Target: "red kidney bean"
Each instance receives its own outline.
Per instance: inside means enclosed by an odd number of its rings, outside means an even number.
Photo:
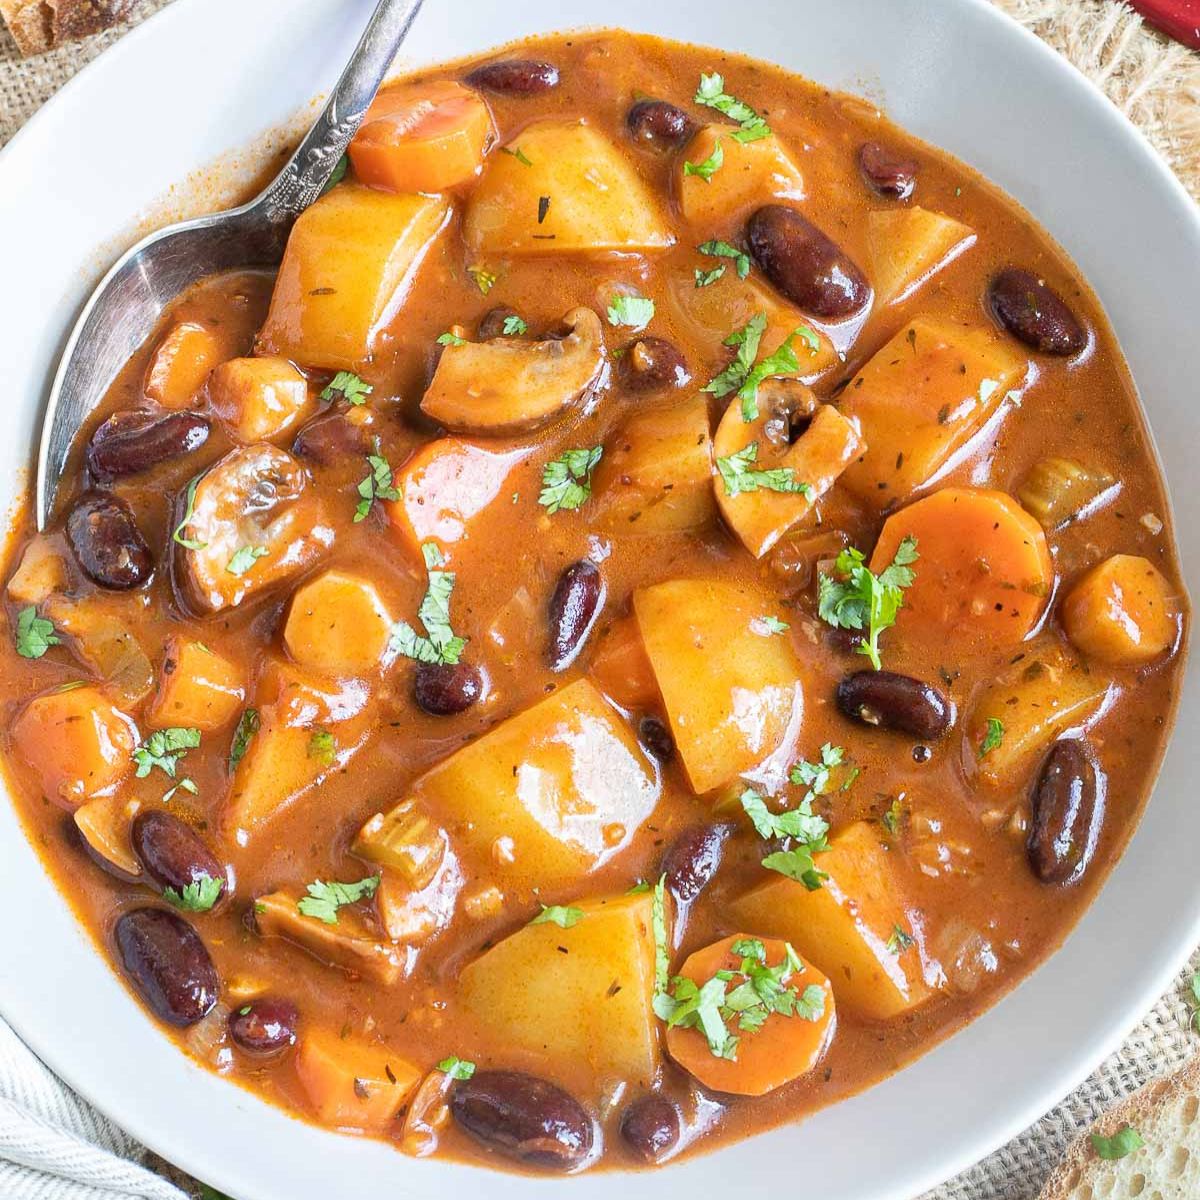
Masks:
[[[646,715],[640,721],[638,727],[638,738],[642,745],[661,763],[666,763],[674,757],[675,745],[671,732],[665,723],[656,716]]]
[[[617,369],[618,383],[630,391],[645,392],[686,386],[692,380],[686,362],[679,350],[667,340],[656,337],[641,337],[629,343],[618,360]]]
[[[659,1161],[677,1146],[681,1131],[680,1113],[674,1103],[660,1095],[648,1095],[633,1101],[625,1110],[620,1121],[620,1134],[625,1142],[644,1162],[652,1164]]]
[[[874,726],[906,733],[926,741],[937,739],[949,729],[955,717],[953,704],[931,685],[909,676],[886,671],[863,670],[844,677],[837,687],[836,699],[839,710],[852,719]]]
[[[250,1001],[230,1014],[228,1021],[230,1037],[239,1048],[250,1054],[261,1057],[274,1055],[293,1045],[297,1039],[298,1014],[294,1005],[288,1001],[280,999],[261,998]]]
[[[558,1086],[528,1074],[504,1070],[477,1070],[470,1079],[456,1082],[450,1101],[450,1111],[457,1123],[487,1148],[531,1164],[565,1170],[581,1164],[591,1152],[594,1136],[592,1120],[577,1100]]]
[[[988,286],[988,302],[996,320],[1012,335],[1027,345],[1044,353],[1061,356],[1073,355],[1083,349],[1086,343],[1084,330],[1065,302],[1043,281],[1030,271],[1010,267],[999,272]]]
[[[907,199],[914,191],[919,165],[915,160],[899,157],[880,143],[872,141],[863,144],[859,149],[858,161],[861,172],[867,183],[880,195],[896,199]]]
[[[1071,738],[1057,741],[1041,767],[1032,795],[1032,819],[1027,841],[1027,857],[1034,874],[1042,883],[1057,884],[1075,882],[1085,871],[1094,850],[1103,814],[1104,787],[1102,778],[1091,755],[1082,740]]]
[[[160,1019],[175,1026],[186,1027],[202,1019],[217,1002],[219,987],[218,976],[203,942],[192,926],[176,913],[164,909],[144,907],[125,912],[116,923],[114,936],[122,965],[145,1004]]]
[[[140,586],[153,574],[153,562],[150,551],[137,525],[131,509],[123,499],[107,493],[89,491],[78,497],[67,518],[66,526],[67,537],[82,570],[93,582],[106,589],[125,590]]]
[[[106,483],[118,478],[142,472],[162,462],[189,454],[204,445],[210,433],[210,421],[197,413],[182,411],[163,414],[141,411],[115,413],[95,430],[89,442],[86,458],[89,472],[96,481]]]
[[[221,894],[224,894],[227,880],[226,873],[193,828],[169,811],[147,808],[140,811],[131,824],[131,838],[133,850],[149,876],[162,888],[170,888],[179,893],[190,884],[199,883],[211,878],[221,881]]]
[[[697,125],[685,111],[663,100],[644,99],[636,102],[627,112],[626,123],[629,133],[636,142],[656,151],[670,151],[681,147],[696,133]]]
[[[686,831],[674,840],[664,856],[661,866],[668,888],[680,904],[689,903],[699,895],[717,873],[722,859],[725,843],[731,831],[728,825],[702,825]]]
[[[484,341],[499,337],[515,337],[520,335],[507,333],[504,327],[505,322],[514,318],[519,319],[519,315],[512,307],[498,306],[490,310],[481,317],[477,327],[477,340]]]
[[[352,460],[358,461],[373,450],[373,441],[376,431],[373,423],[349,420],[343,411],[333,410],[316,417],[298,431],[292,446],[292,453],[298,457],[322,467],[331,467]]]
[[[540,94],[555,88],[560,81],[559,70],[553,65],[543,61],[511,59],[495,61],[476,68],[466,78],[466,82],[472,86],[505,95],[522,97]]]
[[[599,569],[591,560],[583,559],[567,567],[560,577],[550,602],[549,615],[551,636],[550,655],[551,670],[562,671],[575,660],[586,641],[604,604],[606,593],[606,586]]]
[[[750,252],[765,276],[780,293],[806,311],[823,318],[846,317],[862,309],[870,299],[870,287],[858,267],[825,233],[810,222],[797,210],[783,205],[771,204],[758,209],[748,221],[746,233]]]
[[[415,702],[423,711],[436,716],[448,716],[463,712],[479,700],[483,690],[482,675],[476,667],[462,662],[455,664],[443,664],[419,663],[415,671],[413,693]]]

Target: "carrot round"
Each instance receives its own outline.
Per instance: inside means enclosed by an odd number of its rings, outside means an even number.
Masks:
[[[741,1031],[736,1013],[725,1021],[730,1034],[738,1039],[731,1059],[714,1054],[699,1027],[669,1026],[665,1040],[671,1057],[706,1087],[729,1094],[763,1095],[814,1069],[832,1038],[836,1022],[834,998],[829,979],[812,965],[800,959],[803,968],[787,977],[785,984],[803,995],[811,987],[819,990],[823,999],[806,1012],[787,1015],[773,1011],[755,1032]],[[729,995],[747,978],[738,972],[744,955],[733,951],[734,944],[747,941],[760,943],[765,949],[765,964],[772,968],[787,960],[788,946],[783,940],[737,934],[709,945],[689,956],[678,974],[701,987],[720,971],[735,972],[727,987]]]
[[[480,172],[486,147],[494,132],[491,116],[484,100],[473,90],[449,80],[398,86],[380,92],[367,111],[362,124],[348,150],[356,177],[370,186],[397,192],[436,192],[468,181]]]
[[[869,565],[877,575],[891,563],[903,538],[912,537],[918,541],[914,583],[904,592],[904,602],[897,619],[897,630],[911,638],[943,638],[963,632],[981,635],[994,642],[1020,642],[1035,625],[1043,612],[1053,581],[1053,565],[1042,527],[1010,495],[996,490],[946,487],[898,511],[885,522]]]

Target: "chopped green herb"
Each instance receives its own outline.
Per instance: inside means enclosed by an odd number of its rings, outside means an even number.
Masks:
[[[198,728],[186,727],[170,727],[154,732],[133,751],[132,758],[137,765],[136,778],[146,778],[154,767],[159,767],[170,779],[175,779],[178,762],[188,751],[199,747],[201,743],[201,732]]]
[[[820,760],[814,763],[803,759],[797,761],[790,770],[789,777],[791,784],[808,788],[805,799],[809,801],[832,790],[831,773],[835,768],[845,765],[845,750],[826,741],[820,748]]]
[[[894,955],[898,955],[915,945],[915,940],[900,924],[895,924],[886,944],[887,950]]]
[[[246,574],[257,560],[268,555],[269,551],[266,546],[246,545],[239,548],[231,557],[227,563],[225,568],[228,573],[240,577]]]
[[[626,294],[615,294],[608,305],[607,314],[609,323],[615,327],[625,326],[640,330],[646,327],[654,317],[655,305],[652,299],[636,295]]]
[[[710,182],[712,177],[723,165],[724,155],[719,136],[708,158],[699,163],[685,161],[683,171],[685,176],[697,176],[706,182]]]
[[[373,875],[352,883],[316,881],[307,885],[307,896],[297,901],[297,907],[302,914],[329,924],[337,924],[338,910],[342,906],[373,897],[381,877]]]
[[[195,505],[195,498],[198,485],[202,477],[202,473],[193,477],[187,487],[185,495],[185,510],[181,520],[173,532],[172,539],[178,544],[189,550],[197,551],[206,548],[208,543],[184,537],[183,532],[193,518]]]
[[[28,606],[18,612],[15,636],[16,651],[20,656],[29,659],[40,659],[52,646],[62,644],[51,621],[38,616],[36,607]]]
[[[519,146],[510,148],[508,147],[502,147],[501,152],[509,155],[515,158],[521,163],[526,166],[532,166],[533,164],[524,153]]]
[[[772,353],[756,363],[761,340],[767,325],[766,313],[760,312],[754,315],[747,324],[724,338],[724,345],[736,348],[734,360],[702,389],[721,398],[735,391],[742,404],[743,419],[748,422],[758,418],[757,396],[759,387],[764,380],[774,375],[795,375],[799,370],[799,363],[792,345],[793,340],[798,337],[809,347],[810,353],[816,353],[820,346],[818,336],[807,326],[799,326]]]
[[[739,279],[745,279],[749,273],[751,266],[749,255],[727,242],[716,239],[711,239],[699,245],[698,250],[703,255],[733,259],[736,273]],[[724,271],[724,263],[720,268]]]
[[[654,888],[654,894],[652,904],[652,927],[655,949],[655,996],[667,990],[669,979],[669,948],[665,900],[666,875],[662,874]]]
[[[444,559],[435,543],[426,543],[421,547],[428,574],[428,587],[417,614],[428,636],[419,636],[407,622],[400,622],[393,629],[390,644],[391,651],[421,662],[432,663],[457,664],[467,640],[453,634],[449,614],[449,603],[455,584],[455,573],[434,569],[443,565]]]
[[[626,890],[625,895],[634,895],[647,893],[651,890],[651,886],[649,882],[645,880],[641,880],[636,883]]]
[[[758,442],[753,442],[733,455],[717,458],[716,463],[727,494],[732,497],[742,493],[754,492],[761,489],[783,493],[797,493],[813,499],[813,489],[809,483],[795,480],[793,467],[783,467],[760,470],[753,467],[757,460]]]
[[[454,1080],[461,1081],[470,1079],[476,1071],[476,1064],[472,1061],[460,1059],[454,1054],[438,1062],[437,1068]]]
[[[321,190],[320,195],[324,195],[344,179],[349,166],[349,160],[348,155],[343,154],[335,165],[329,177]]]
[[[317,730],[312,733],[307,748],[307,756],[325,766],[331,766],[335,762],[337,751],[337,743],[332,733],[325,730]]]
[[[995,717],[988,717],[986,733],[978,752],[978,758],[983,758],[1001,745],[1004,739],[1005,729],[1003,722]]]
[[[162,796],[162,803],[168,803],[180,790],[192,795],[198,794],[199,788],[192,779],[188,777],[183,777]]]
[[[551,923],[563,929],[569,929],[582,920],[585,914],[582,910],[576,907],[555,905],[551,906],[542,905],[540,913],[528,923],[534,925],[545,923]]]
[[[726,92],[724,79],[718,72],[708,75],[701,74],[700,84],[693,98],[695,103],[712,108],[738,123],[740,128],[731,134],[734,139],[743,143],[757,140],[770,135],[772,131],[766,121],[753,108]]]
[[[591,495],[591,474],[603,455],[603,446],[568,450],[544,467],[542,475],[542,487],[538,503],[545,506],[551,515],[561,510],[577,510]]]
[[[486,296],[490,291],[497,281],[497,274],[480,266],[468,266],[467,271],[474,280],[481,294]]]
[[[395,501],[399,499],[399,494],[393,483],[393,472],[388,460],[377,453],[365,456],[371,469],[364,479],[359,482],[357,489],[360,499],[356,506],[352,523],[362,522],[368,515],[375,500]]]
[[[821,618],[834,627],[867,632],[867,636],[859,640],[857,651],[869,658],[875,670],[881,669],[878,640],[881,633],[892,626],[903,603],[903,590],[911,586],[916,575],[910,565],[918,559],[917,538],[908,535],[901,541],[891,564],[877,576],[865,565],[865,555],[852,546],[840,553],[835,562],[836,576],[822,574],[819,583],[818,611]]]
[[[1105,1160],[1115,1160],[1123,1158],[1144,1145],[1144,1140],[1138,1132],[1127,1124],[1110,1138],[1093,1133],[1089,1137],[1098,1157]]]
[[[519,336],[528,332],[528,324],[519,316],[514,314],[505,317],[503,321],[502,331],[505,336]]]
[[[725,274],[727,264],[720,264],[707,271],[695,267],[694,271],[695,287],[700,288],[706,287],[717,281]]]
[[[751,630],[761,636],[783,635],[791,627],[788,623],[773,615],[769,615],[753,618],[750,624]]]
[[[331,381],[320,393],[320,400],[328,402],[336,400],[339,396],[354,406],[365,404],[367,396],[372,393],[373,387],[353,372],[342,370],[336,373]]]
[[[444,346],[461,346],[467,344],[467,339],[451,331],[446,331],[438,336],[436,340],[437,343]]]
[[[168,886],[163,889],[163,897],[177,909],[190,912],[205,912],[210,910],[220,897],[224,880],[205,874],[185,885],[181,891]]]
[[[889,833],[894,836],[900,831],[903,820],[903,805],[900,797],[894,797],[889,806],[881,818],[881,822]]]
[[[229,757],[229,763],[231,770],[244,757],[250,741],[260,728],[260,718],[257,708],[247,708],[243,712],[235,729],[231,745]]]

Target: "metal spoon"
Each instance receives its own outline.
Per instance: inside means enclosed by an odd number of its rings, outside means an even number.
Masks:
[[[293,221],[321,193],[347,147],[421,6],[423,0],[381,0],[322,112],[283,169],[261,194],[242,207],[166,227],[138,242],[115,263],[84,306],[66,344],[50,393],[39,446],[36,503],[37,529],[43,530],[51,516],[71,445],[84,420],[96,406],[123,365],[147,337],[167,305],[189,285],[212,273],[246,267],[278,264]]]

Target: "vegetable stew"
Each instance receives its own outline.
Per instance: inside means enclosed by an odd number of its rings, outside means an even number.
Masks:
[[[651,1164],[798,1117],[888,1075],[981,1012],[1060,944],[1123,848],[1149,792],[1172,718],[1188,618],[1163,489],[1130,378],[1096,297],[1030,216],[960,163],[902,133],[871,106],[737,56],[626,33],[547,37],[390,84],[374,102],[330,188],[295,224],[280,269],[211,277],[180,297],[80,435],[61,516],[41,535],[19,514],[6,551],[0,733],[11,791],[48,868],[131,990],[187,1053],[260,1095],[325,1127],[376,1136],[415,1156],[435,1153],[540,1171]]]

